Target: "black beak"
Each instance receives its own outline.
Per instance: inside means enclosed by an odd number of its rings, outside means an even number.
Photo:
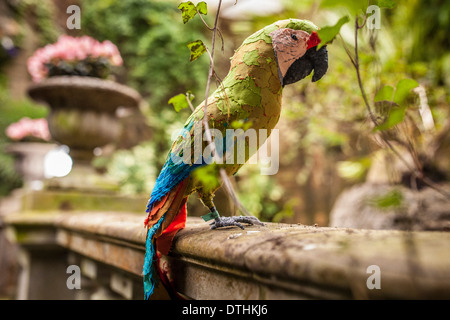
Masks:
[[[294,83],[304,78],[310,74],[314,68],[314,73],[312,78],[312,82],[315,82],[321,79],[325,74],[328,68],[328,55],[327,51],[326,46],[322,46],[318,51],[316,46],[307,50],[305,54],[294,62],[289,68],[284,77],[282,81],[283,86]]]

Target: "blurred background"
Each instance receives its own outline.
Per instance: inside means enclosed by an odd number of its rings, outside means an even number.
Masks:
[[[131,87],[141,94],[144,101],[137,112],[122,117],[127,129],[117,140],[97,151],[93,163],[97,170],[118,182],[121,194],[130,195],[149,195],[170,146],[170,139],[174,130],[181,128],[191,111],[187,109],[176,112],[168,102],[171,97],[189,90],[194,94],[193,106],[201,103],[206,84],[209,61],[206,55],[191,63],[186,42],[201,39],[209,46],[211,34],[197,17],[185,25],[177,8],[180,1],[126,0],[0,0],[0,198],[4,199],[25,183],[23,172],[18,171],[14,155],[7,147],[16,141],[6,134],[7,127],[25,118],[36,119],[46,118],[50,110],[28,98],[27,89],[33,82],[27,68],[27,60],[37,49],[55,42],[62,33],[77,37],[87,35],[100,41],[109,40],[117,46],[123,59],[123,65],[113,71],[114,80]],[[240,200],[248,211],[265,221],[335,226],[331,216],[337,201],[344,191],[371,182],[401,185],[406,188],[421,187],[411,181],[411,172],[399,166],[373,128],[361,95],[355,71],[345,48],[354,53],[354,18],[359,9],[359,1],[267,0],[232,0],[223,2],[219,26],[224,38],[223,52],[217,45],[215,60],[217,74],[222,78],[228,73],[230,57],[246,37],[257,30],[280,19],[291,18],[309,19],[320,27],[335,24],[341,16],[348,15],[351,21],[343,26],[339,37],[329,46],[329,70],[318,83],[311,83],[310,77],[284,89],[282,116],[277,127],[280,131],[280,169],[275,176],[261,175],[258,165],[245,165],[232,181]],[[395,86],[402,78],[416,79],[423,91],[409,94],[407,115],[389,136],[406,158],[417,161],[434,183],[447,183],[450,171],[449,155],[450,47],[450,2],[443,0],[395,1],[394,8],[381,10],[381,25],[379,30],[362,29],[359,33],[359,55],[362,81],[371,104],[379,89],[385,85]],[[377,209],[398,207],[405,196],[395,192],[372,196]],[[68,30],[66,7],[74,4],[81,8],[81,29]],[[425,130],[419,110],[425,103],[433,118],[432,128]],[[221,213],[235,210],[222,191],[216,197]],[[189,202],[190,214],[199,216],[205,212],[194,195]],[[205,18],[211,25],[217,1],[207,1],[209,12]],[[341,205],[348,210],[353,199],[349,194]],[[386,106],[374,104],[381,117]],[[47,140],[31,135],[20,140]],[[448,216],[448,208],[440,207],[438,211]],[[7,244],[3,238],[2,253]]]

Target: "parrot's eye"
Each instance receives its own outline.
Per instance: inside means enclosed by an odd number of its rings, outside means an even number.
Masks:
[[[295,34],[291,34],[291,38],[294,40],[298,40],[297,36]]]

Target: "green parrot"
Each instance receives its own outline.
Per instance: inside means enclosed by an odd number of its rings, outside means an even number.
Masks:
[[[308,20],[288,19],[275,22],[249,36],[235,52],[232,58],[229,72],[215,91],[208,97],[206,111],[210,129],[218,134],[214,136],[214,143],[223,160],[223,166],[229,176],[235,174],[271,133],[280,118],[283,87],[307,77],[314,69],[312,81],[317,81],[327,72],[328,60],[326,45],[317,50],[320,40],[316,32],[319,28]],[[243,229],[242,223],[253,224],[262,224],[256,217],[248,216],[221,217],[213,202],[214,192],[218,189],[208,189],[192,174],[196,168],[207,165],[213,161],[205,150],[208,146],[207,142],[202,140],[204,129],[201,124],[204,116],[204,102],[198,106],[187,120],[178,138],[174,141],[166,161],[157,179],[146,210],[148,214],[145,224],[147,228],[146,253],[143,272],[145,299],[152,294],[155,283],[153,276],[152,263],[160,254],[167,255],[174,236],[180,229],[184,228],[187,214],[186,203],[188,196],[194,192],[198,193],[200,199],[210,212],[202,218],[206,221],[212,220],[211,229],[223,227],[236,226]],[[239,121],[247,131],[251,130],[268,132],[262,139],[257,134],[256,146],[245,139],[245,150],[238,149],[234,139],[226,139],[228,133],[235,121]],[[241,156],[244,161],[236,161]]]

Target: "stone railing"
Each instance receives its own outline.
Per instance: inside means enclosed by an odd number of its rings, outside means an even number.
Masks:
[[[176,293],[189,299],[405,299],[450,298],[450,232],[406,232],[328,228],[283,224],[267,224],[263,227],[251,226],[243,230],[236,228],[210,230],[207,224],[198,218],[189,218],[185,229],[177,233],[171,253],[160,261]],[[141,274],[144,255],[145,230],[143,224],[143,215],[132,212],[68,211],[39,212],[35,211],[7,215],[5,221],[10,235],[20,246],[20,260],[22,271],[19,280],[18,299],[143,299]],[[169,299],[168,293],[160,284],[151,299]]]

